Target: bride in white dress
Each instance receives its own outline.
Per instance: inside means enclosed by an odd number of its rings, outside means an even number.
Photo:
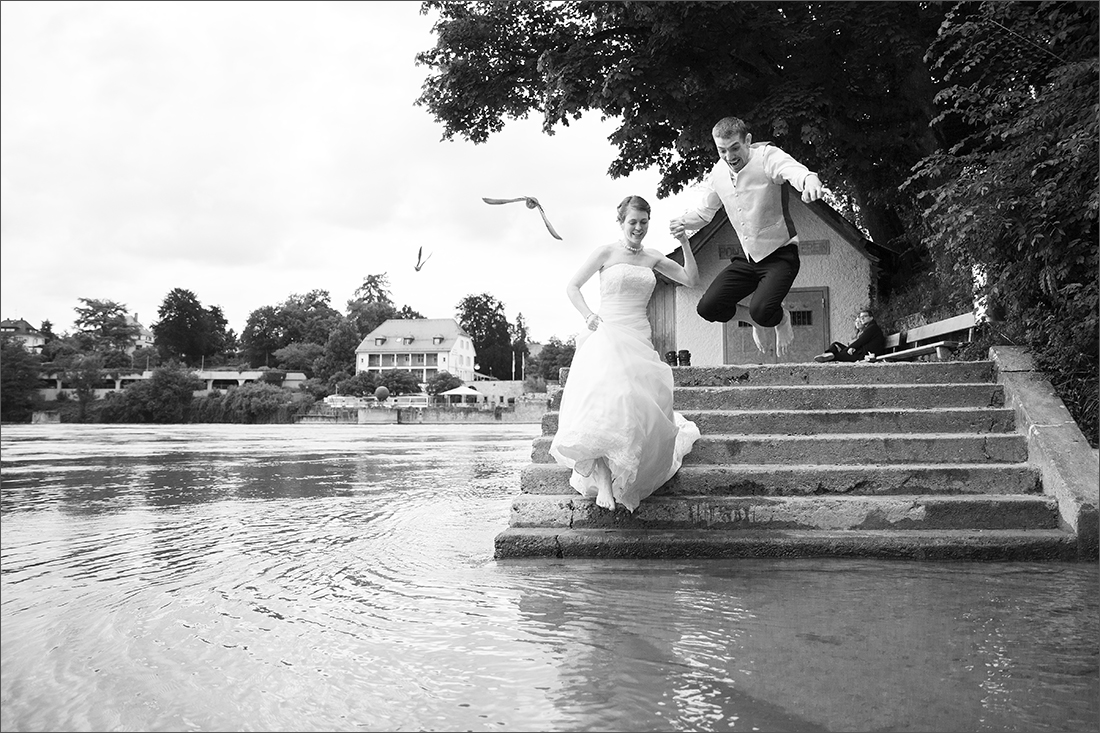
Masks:
[[[679,236],[684,257],[683,267],[657,250],[641,246],[649,227],[650,206],[642,197],[630,196],[618,205],[618,218],[624,239],[596,249],[568,283],[566,293],[591,330],[580,339],[572,362],[561,401],[557,431],[549,451],[558,463],[572,468],[570,483],[577,491],[608,510],[620,505],[633,513],[639,503],[673,476],[701,433],[694,424],[673,411],[673,381],[671,368],[654,349],[646,308],[656,282],[654,270],[685,286],[695,286],[700,275],[686,235]],[[598,271],[600,276],[600,309],[597,315],[586,303],[580,289]]]

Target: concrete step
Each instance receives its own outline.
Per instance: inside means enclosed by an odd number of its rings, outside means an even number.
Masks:
[[[824,433],[1007,433],[1015,431],[1015,412],[1009,408],[958,407],[952,408],[919,410],[903,409],[816,410],[686,410],[681,413],[685,418],[694,422],[703,434],[731,434],[773,433],[793,435],[806,435]],[[544,435],[554,435],[557,430],[559,413],[555,411],[543,415],[542,430]]]
[[[632,513],[622,510],[608,511],[597,506],[594,501],[575,493],[571,496],[521,495],[513,501],[509,525],[514,528],[531,527],[586,529],[609,528],[619,529],[804,530],[890,530],[1058,529],[1057,501],[1044,495],[887,496],[805,496],[787,497],[673,496],[649,497]]]
[[[684,459],[684,465],[790,464],[845,465],[931,463],[1011,463],[1027,461],[1026,438],[1019,434],[956,434],[930,433],[921,435],[895,434],[845,434],[802,436],[774,435],[703,435],[696,441],[692,450]],[[538,436],[533,440],[532,461],[536,463],[555,462],[549,451],[553,436]]]
[[[657,530],[639,529],[566,529],[556,528],[508,528],[496,536],[494,558],[590,558],[679,559],[838,557],[936,561],[1070,561],[1077,559],[1077,539],[1067,531],[1047,529],[1017,530],[725,530],[703,529]]]
[[[816,385],[780,386],[700,387],[679,386],[674,391],[673,405],[677,411],[702,410],[850,410],[889,408],[896,409],[930,409],[952,407],[1004,407],[1003,385],[997,384],[968,384]]]
[[[741,496],[872,495],[1036,494],[1042,491],[1039,473],[1035,467],[1022,463],[987,463],[979,466],[932,463],[927,464],[859,465],[785,465],[685,466],[651,496],[694,495]],[[525,494],[577,495],[568,482],[572,470],[554,463],[531,463],[521,471],[520,489]]]
[[[813,363],[701,367],[676,367],[672,368],[674,383],[678,386],[726,386],[880,384],[963,383],[991,383],[995,380],[993,361],[973,361],[969,362],[956,362],[840,363]]]

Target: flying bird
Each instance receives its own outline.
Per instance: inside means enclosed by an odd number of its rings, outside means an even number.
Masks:
[[[422,259],[422,246],[418,250],[418,256],[417,263],[414,268],[418,273],[426,263],[431,256],[430,252],[427,258]]]
[[[532,197],[522,197],[505,199],[489,198],[483,197],[483,201],[488,204],[497,205],[524,201],[528,209],[538,209],[544,223],[550,234],[556,239],[561,240],[562,238],[555,230],[549,221],[542,207],[536,198]]]

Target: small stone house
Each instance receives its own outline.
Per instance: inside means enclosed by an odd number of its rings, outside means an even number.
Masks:
[[[655,349],[663,356],[670,351],[688,350],[692,366],[706,366],[810,361],[834,340],[846,342],[855,337],[853,321],[859,310],[875,302],[879,260],[873,253],[875,247],[858,229],[822,200],[805,205],[797,194],[790,196],[790,212],[799,236],[800,270],[786,302],[792,312],[795,341],[783,358],[775,355],[774,332],[769,332],[768,354],[759,353],[752,336],[752,327],[734,320],[724,324],[707,322],[697,315],[696,304],[709,284],[742,246],[723,208],[718,211],[712,221],[689,238],[701,274],[698,288],[686,288],[657,273],[658,282],[648,307]],[[684,257],[679,248],[668,256],[681,263]]]
[[[452,318],[442,319],[388,319],[367,335],[356,349],[356,373],[365,372],[379,373],[390,370],[410,370],[422,385],[443,370],[466,382],[475,381],[476,355],[471,336]]]

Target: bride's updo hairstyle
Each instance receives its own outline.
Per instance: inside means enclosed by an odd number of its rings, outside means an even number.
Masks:
[[[626,213],[629,209],[635,209],[644,211],[647,215],[651,215],[651,208],[648,202],[643,198],[639,196],[628,196],[617,206],[617,221],[621,224],[624,222]]]

